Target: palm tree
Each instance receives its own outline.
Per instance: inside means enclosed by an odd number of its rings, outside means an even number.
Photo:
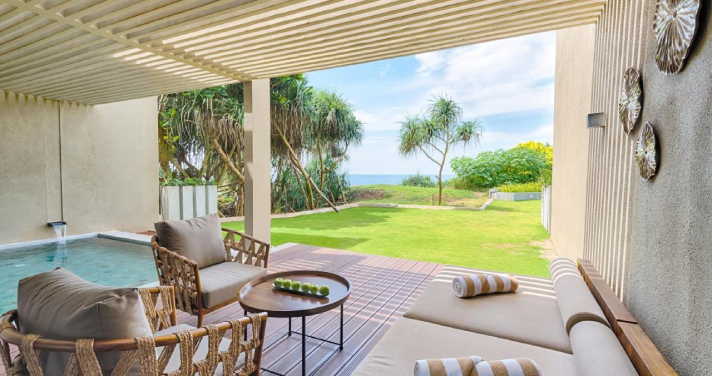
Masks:
[[[442,193],[443,189],[442,174],[449,151],[458,144],[463,146],[476,145],[480,142],[484,130],[480,120],[476,119],[472,121],[462,121],[463,110],[455,101],[445,95],[438,95],[432,100],[427,112],[427,116],[411,116],[407,115],[405,121],[401,124],[399,152],[406,157],[422,154],[439,166],[438,181],[439,192],[438,205],[442,205]]]

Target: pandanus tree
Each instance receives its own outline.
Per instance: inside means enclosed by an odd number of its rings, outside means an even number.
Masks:
[[[353,145],[358,145],[362,142],[364,134],[364,126],[354,115],[354,110],[350,103],[334,92],[320,90],[316,90],[312,99],[312,113],[307,134],[307,141],[312,154],[317,158],[319,166],[319,179],[320,189],[324,189],[326,183],[333,170],[338,167],[343,160],[347,158],[349,147]]]
[[[438,205],[442,205],[442,195],[443,187],[442,174],[448,155],[454,147],[460,145],[464,147],[479,145],[483,132],[483,127],[479,118],[472,121],[462,121],[463,115],[463,109],[455,101],[445,95],[440,95],[433,98],[425,115],[411,116],[407,115],[405,121],[401,123],[399,152],[406,157],[423,154],[434,163],[438,165]]]
[[[272,143],[273,151],[281,157],[277,162],[279,165],[284,158],[296,169],[301,177],[297,176],[299,180],[303,179],[305,199],[308,209],[313,209],[317,207],[319,201],[314,192],[323,200],[336,211],[338,211],[334,202],[325,195],[322,187],[315,182],[302,163],[304,153],[308,151],[310,120],[313,115],[313,108],[312,104],[313,88],[307,85],[306,79],[301,75],[294,75],[273,79],[271,83],[271,109],[273,137]],[[277,165],[277,174],[281,173],[281,166]],[[279,181],[279,176],[274,180]]]
[[[301,74],[271,79],[271,87],[272,211],[277,212],[313,209],[326,203],[336,210],[335,202],[343,195],[345,176],[338,171],[342,161],[346,159],[349,146],[361,141],[363,132],[361,123],[356,120],[348,103],[338,97],[327,106],[314,104],[315,91]],[[243,123],[244,89],[241,83],[161,96],[159,100],[159,160],[163,178],[215,180],[220,188],[220,211],[226,215],[241,215],[244,210],[244,152]],[[314,121],[317,108],[320,121]],[[315,96],[321,98],[321,94],[317,91]]]
[[[236,197],[234,201],[240,206],[234,209],[237,215],[243,214],[242,196],[244,189],[244,176],[242,171],[243,159],[242,150],[244,145],[243,132],[243,104],[241,98],[241,86],[234,84],[161,96],[159,100],[159,156],[164,175],[170,174],[169,161],[184,178],[214,180],[220,187],[226,181]]]

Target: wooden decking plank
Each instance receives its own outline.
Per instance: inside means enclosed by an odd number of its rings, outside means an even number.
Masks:
[[[344,305],[344,351],[338,352],[335,345],[307,339],[307,371],[323,362],[315,376],[350,375],[397,318],[402,316],[442,268],[440,264],[424,262],[304,245],[294,245],[270,256],[270,272],[300,269],[309,269],[329,271],[345,276],[352,282],[352,295]],[[268,319],[265,346],[274,345],[264,354],[263,366],[284,374],[301,375],[301,336],[295,334],[290,338],[282,338],[287,330],[287,319]],[[339,342],[339,310],[337,309],[307,318],[307,334]],[[206,324],[224,321],[243,316],[243,309],[236,303],[205,316]],[[178,322],[196,326],[197,317],[178,311]],[[301,319],[295,318],[293,322],[293,330],[301,331]],[[13,345],[11,353],[14,357],[18,351]],[[0,376],[6,376],[5,370],[0,368]]]
[[[349,345],[364,350],[365,346],[374,335],[379,334],[379,338],[385,333],[395,319],[401,317],[410,306],[415,299],[409,300],[413,294],[417,293],[418,297],[424,288],[423,286],[431,281],[430,273],[437,268],[437,264],[429,264],[423,269],[428,271],[418,276],[419,281],[412,280],[406,284],[378,309],[371,317],[367,318],[359,330],[358,336],[349,337]],[[355,357],[359,353],[363,353],[362,359],[373,346],[372,344],[367,351],[360,351],[355,353],[345,362],[335,363],[331,363],[331,368],[325,369],[325,374],[332,375],[338,373],[348,364],[348,360]]]
[[[345,305],[345,334],[349,329],[349,318],[354,315],[354,308],[359,312],[360,311],[358,303],[363,299],[372,300],[369,294],[374,291],[379,294],[390,286],[388,276],[398,272],[402,268],[407,264],[409,268],[417,263],[415,261],[405,260],[399,260],[389,268],[382,268],[379,273],[374,275],[370,280],[378,280],[369,286],[367,290],[363,291],[363,288],[359,288],[360,297],[355,296],[347,301],[348,306]],[[289,341],[290,343],[295,342],[287,349],[278,348],[274,351],[283,355],[272,362],[262,360],[263,364],[267,364],[266,368],[273,369],[281,373],[286,368],[285,364],[299,364],[301,361],[301,342]],[[318,336],[320,327],[331,321],[339,317],[337,312],[330,311],[312,318],[322,322],[322,324],[316,326],[307,324],[308,334]],[[301,325],[297,325],[297,330],[301,330]],[[265,357],[265,359],[271,359],[270,355]],[[291,368],[292,366],[286,367]]]
[[[402,271],[402,274],[389,279],[390,284],[384,291],[380,292],[364,303],[356,314],[350,313],[345,325],[345,345],[349,348],[359,348],[361,337],[368,337],[372,334],[368,327],[376,326],[383,317],[389,317],[393,308],[400,306],[402,295],[422,282],[422,271],[428,267],[429,263],[419,262]],[[307,362],[310,367],[324,357],[332,353],[333,345],[318,343],[308,350]],[[339,330],[338,321],[330,320],[331,325],[323,327],[314,335],[334,341],[338,340]],[[289,371],[299,368],[300,363],[298,361]],[[334,364],[331,360],[328,364]],[[326,370],[326,374],[332,374]],[[367,299],[372,296],[366,295]],[[393,307],[389,306],[395,303]]]
[[[341,270],[332,270],[345,276],[352,282],[352,291],[354,290],[363,284],[371,281],[375,276],[369,273],[369,264],[380,261],[385,261],[394,262],[398,260],[382,257],[367,259],[366,262],[362,260],[357,264],[349,266],[347,269],[356,268],[352,273],[346,273]],[[273,323],[279,323],[276,325],[269,325],[270,329],[268,331],[269,335],[278,334],[279,338],[287,332],[288,321],[286,319],[274,320]],[[307,326],[310,327],[310,322],[317,319],[318,316],[311,316],[307,318]],[[300,320],[294,318],[294,324],[300,326]],[[344,307],[348,306],[348,300]]]
[[[377,330],[373,331],[371,337],[360,346],[360,351],[356,352],[346,361],[341,363],[341,368],[336,372],[331,373],[334,375],[350,375],[353,371],[368,354],[375,345],[385,334],[393,323],[405,313],[430,283],[442,267],[436,264],[436,266],[429,276],[422,282],[388,318]]]

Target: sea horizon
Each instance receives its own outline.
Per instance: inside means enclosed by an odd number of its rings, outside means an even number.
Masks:
[[[415,174],[352,174],[346,174],[349,180],[350,186],[357,186],[381,184],[396,185],[400,185],[404,179]],[[443,174],[443,179],[448,180],[455,177],[455,174]],[[419,174],[432,177],[434,181],[437,181],[437,174]]]

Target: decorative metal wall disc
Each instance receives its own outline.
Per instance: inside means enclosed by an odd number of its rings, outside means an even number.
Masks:
[[[641,76],[638,70],[634,68],[629,68],[624,74],[620,98],[619,105],[619,117],[625,132],[629,134],[635,127],[639,118],[642,108],[642,99]]]
[[[655,175],[657,167],[656,139],[653,127],[650,122],[646,122],[642,129],[639,141],[637,142],[636,153],[636,159],[640,172],[641,177],[646,181]]]
[[[679,73],[683,69],[698,27],[698,17],[702,0],[658,0],[654,17],[654,30],[656,37],[656,49],[655,58],[658,69],[667,76]]]

